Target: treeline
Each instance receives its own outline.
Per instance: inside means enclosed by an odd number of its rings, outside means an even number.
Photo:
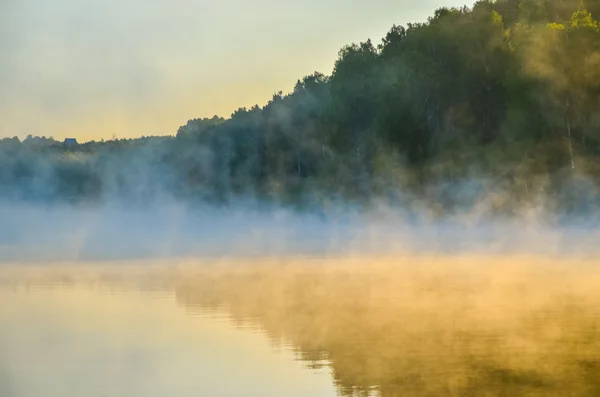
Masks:
[[[600,0],[480,0],[471,7],[437,9],[427,22],[392,27],[378,46],[370,40],[341,48],[331,76],[315,73],[300,79],[290,94],[277,93],[264,107],[240,108],[228,118],[192,119],[179,129],[175,137],[156,137],[88,143],[69,148],[47,139],[5,139],[0,142],[0,194],[5,198],[27,200],[49,199],[98,201],[113,197],[147,200],[162,196],[223,202],[243,195],[299,204],[334,199],[368,201],[375,197],[423,205],[440,212],[485,201],[492,207],[508,210],[526,203],[536,204],[542,196],[573,210],[580,207],[582,188],[591,193],[600,174],[600,39]]]

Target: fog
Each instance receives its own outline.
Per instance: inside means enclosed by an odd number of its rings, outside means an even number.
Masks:
[[[12,303],[4,319],[13,319],[9,327],[0,327],[0,333],[10,344],[6,350],[8,363],[0,363],[0,378],[5,367],[12,383],[0,384],[10,396],[61,396],[57,390],[81,390],[92,384],[91,396],[108,389],[117,396],[123,390],[142,397],[149,383],[168,395],[186,385],[186,395],[209,387],[231,396],[250,395],[255,387],[245,390],[237,380],[247,378],[248,370],[239,368],[249,364],[254,369],[270,355],[268,348],[238,359],[222,354],[223,349],[193,343],[203,334],[189,317],[224,315],[231,326],[246,332],[257,331],[271,342],[271,348],[290,348],[309,369],[329,368],[339,395],[414,396],[432,395],[441,396],[597,396],[598,384],[599,273],[593,260],[549,257],[539,255],[474,253],[458,255],[342,257],[309,259],[287,256],[253,259],[249,257],[217,261],[199,260],[143,262],[130,267],[126,262],[84,266],[79,262],[48,266],[8,266],[0,268],[0,290]],[[238,338],[223,326],[218,335],[218,347],[235,345]],[[24,353],[45,362],[59,357],[57,366],[22,365]],[[217,353],[210,370],[201,369],[206,361],[198,347]],[[160,349],[155,336],[167,333],[171,335],[168,349]],[[276,383],[285,382],[297,393],[301,390],[282,375],[276,375]],[[175,320],[183,315],[175,304],[187,312],[188,321]],[[208,379],[202,379],[216,367],[221,369]],[[142,366],[138,360],[140,351],[146,356]],[[142,375],[154,368],[150,381]],[[119,344],[105,342],[112,334]],[[209,320],[201,320],[202,327],[211,326]],[[77,369],[86,364],[85,377]],[[136,295],[136,304],[131,306],[130,296]],[[30,377],[32,367],[40,376]],[[43,320],[48,320],[48,326],[38,327]],[[123,381],[123,373],[132,375]]]
[[[284,343],[310,368],[328,367],[339,395],[370,396],[375,389],[383,396],[552,396],[595,397],[600,395],[599,307],[600,135],[597,101],[600,76],[590,72],[599,61],[600,7],[573,0],[550,2],[479,1],[471,8],[438,9],[426,23],[392,27],[378,46],[370,40],[342,47],[330,76],[317,72],[299,79],[290,93],[276,92],[264,107],[240,108],[229,117],[192,118],[173,135],[81,142],[89,136],[119,129],[133,134],[133,119],[143,113],[146,125],[192,112],[198,91],[211,100],[210,87],[238,101],[252,89],[232,95],[233,76],[266,89],[266,80],[248,78],[254,65],[270,78],[277,65],[267,68],[249,54],[257,48],[313,53],[310,43],[295,47],[280,34],[286,18],[266,27],[259,47],[245,35],[247,25],[219,26],[236,45],[235,56],[220,60],[222,39],[203,53],[187,46],[206,28],[183,8],[168,6],[172,14],[162,14],[163,0],[148,5],[137,0],[116,12],[108,5],[72,7],[73,15],[62,15],[60,6],[8,5],[10,23],[0,23],[0,45],[12,51],[0,65],[0,114],[11,113],[2,127],[26,138],[0,138],[0,321],[0,364],[0,396],[19,397],[64,395],[56,390],[102,386],[134,397],[152,384],[172,396],[183,378],[193,379],[186,391],[197,395],[199,354],[190,318],[198,313],[222,313],[233,326],[253,326],[276,347]],[[153,340],[138,345],[141,335],[155,335],[161,330],[182,332],[169,341],[169,354],[139,361],[139,351],[160,353]],[[32,366],[87,349],[87,359],[77,355],[40,378],[29,376]],[[48,138],[59,125],[83,131],[79,144]],[[223,85],[195,61],[210,53],[208,60],[229,82]],[[225,380],[210,376],[215,388],[235,385],[240,375],[219,369]],[[318,18],[346,21],[350,7],[335,7]],[[296,3],[287,15],[300,22],[308,9]],[[159,53],[178,37],[190,39],[161,58]],[[99,343],[111,326],[121,344]],[[251,12],[238,4],[237,17],[252,26]],[[81,37],[71,20],[93,22]],[[136,304],[113,317],[127,300],[132,290]],[[135,29],[153,32],[136,46]],[[137,383],[116,369],[120,364],[139,377]],[[172,15],[175,28],[154,23]],[[293,62],[299,77],[308,58]],[[45,23],[62,27],[45,37]],[[247,69],[234,74],[233,58]],[[151,360],[155,376],[141,372]],[[21,32],[19,41],[6,40],[10,32]],[[36,77],[25,85],[18,81],[30,73]],[[74,374],[85,365],[88,379]],[[29,30],[18,21],[29,21],[37,27]],[[50,328],[61,343],[43,334]],[[319,41],[320,33],[310,28],[310,36]],[[150,299],[157,290],[161,306]],[[211,84],[198,84],[198,73]],[[53,121],[38,115],[53,113]],[[215,342],[200,342],[210,350]],[[33,63],[27,52],[40,56]]]
[[[567,227],[553,226],[539,221],[523,219],[477,219],[472,216],[433,218],[388,207],[361,208],[342,206],[335,210],[295,211],[282,207],[244,203],[221,206],[189,206],[172,203],[134,208],[119,206],[89,207],[4,204],[0,209],[0,260],[4,262],[32,262],[134,260],[253,257],[382,255],[393,254],[478,254],[526,253],[550,255],[597,255],[598,231],[585,224],[571,224]]]

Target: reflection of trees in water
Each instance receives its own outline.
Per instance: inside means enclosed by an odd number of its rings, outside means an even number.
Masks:
[[[366,395],[376,387],[385,396],[598,396],[600,391],[600,296],[589,287],[593,278],[583,275],[584,280],[540,272],[505,276],[477,271],[470,273],[439,269],[429,273],[388,268],[373,269],[329,270],[308,267],[247,269],[228,272],[188,274],[177,283],[176,296],[182,305],[228,311],[236,323],[255,321],[275,340],[286,339],[299,348],[300,358],[316,369],[328,361],[342,396]]]

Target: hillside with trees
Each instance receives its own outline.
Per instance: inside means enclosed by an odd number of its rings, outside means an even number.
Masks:
[[[437,215],[484,205],[484,212],[514,213],[535,206],[579,215],[598,209],[596,188],[600,175],[600,0],[499,0],[477,2],[471,7],[437,9],[426,22],[392,27],[378,45],[370,40],[342,47],[330,76],[316,72],[299,80],[291,93],[276,93],[266,105],[238,109],[229,118],[191,119],[172,136],[84,143],[72,148],[47,138],[9,139],[0,140],[0,197],[4,200],[89,202],[96,203],[115,198],[138,202],[159,198],[220,203],[242,196],[295,205],[310,205],[340,200],[361,204],[379,200],[411,208],[427,208]]]

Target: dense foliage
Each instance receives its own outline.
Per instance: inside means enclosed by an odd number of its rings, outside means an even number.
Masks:
[[[548,197],[572,210],[582,207],[582,189],[591,192],[600,170],[600,23],[600,0],[499,0],[478,2],[471,8],[438,9],[427,22],[392,27],[378,46],[369,40],[341,48],[331,76],[316,73],[299,80],[291,94],[277,93],[264,107],[241,108],[228,118],[192,119],[173,136],[85,143],[71,148],[50,139],[29,137],[22,142],[15,138],[0,140],[0,193],[5,199],[101,201],[110,198],[146,200],[162,197],[223,202],[240,195],[296,203],[341,199],[364,202],[376,197],[414,203],[415,199],[439,212],[476,204],[485,196],[490,208],[508,209]]]

